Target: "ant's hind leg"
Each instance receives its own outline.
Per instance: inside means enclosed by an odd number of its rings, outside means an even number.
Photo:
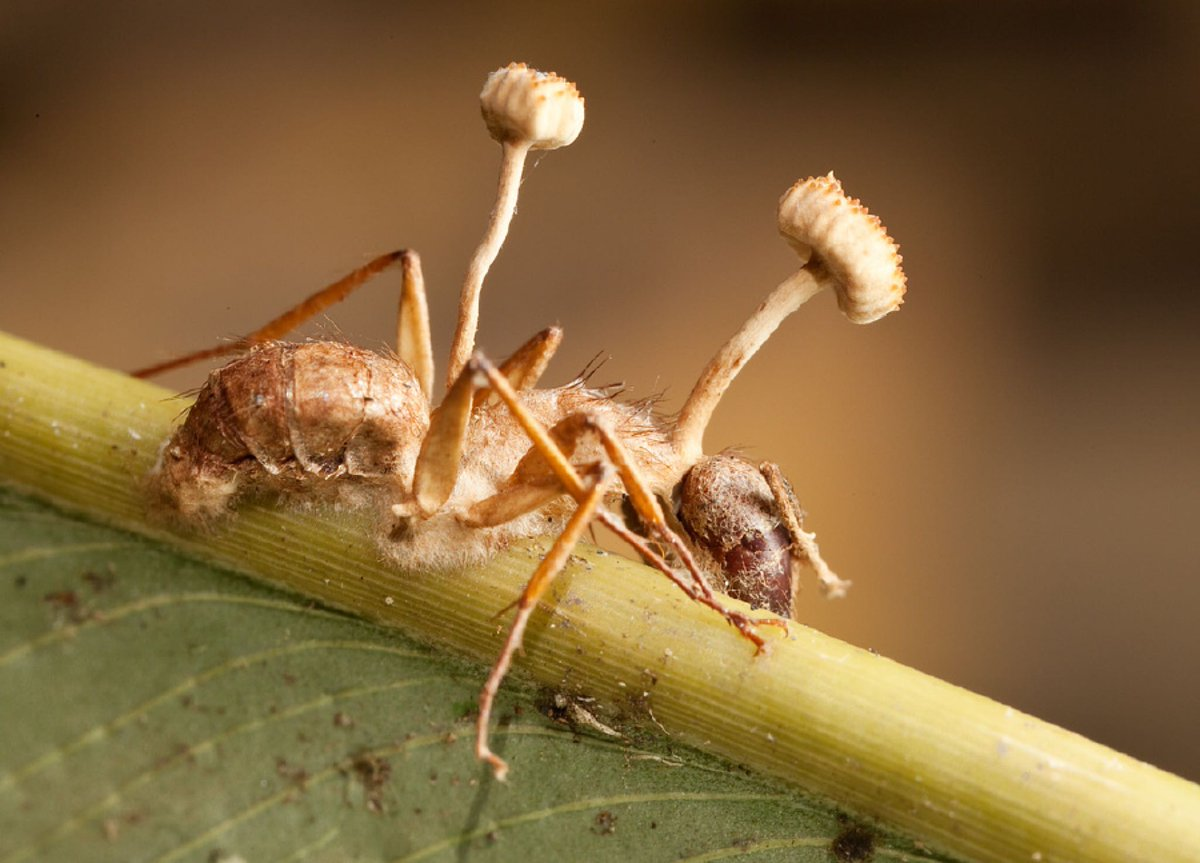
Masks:
[[[398,264],[404,268],[406,286],[411,278],[421,285],[419,260],[415,252],[401,250],[380,256],[353,271],[341,279],[313,294],[295,306],[245,337],[146,367],[130,373],[135,377],[146,378],[205,360],[245,351],[257,344],[280,338],[330,306],[340,301],[375,276]],[[423,326],[428,333],[427,318]]]
[[[488,730],[493,703],[499,687],[510,667],[514,653],[521,646],[523,634],[535,606],[552,581],[562,570],[570,554],[595,515],[612,477],[611,470],[607,465],[598,464],[594,474],[585,481],[586,490],[582,500],[555,542],[531,577],[516,604],[516,615],[503,646],[480,695],[476,745],[476,756],[491,765],[497,779],[503,781],[507,772],[507,764],[488,747]]]
[[[403,280],[397,315],[396,353],[411,368],[427,400],[432,400],[434,368],[429,319],[425,288],[419,257],[414,251],[402,251]]]
[[[816,541],[815,534],[804,530],[802,524],[803,512],[790,484],[776,464],[767,462],[760,465],[759,469],[766,481],[793,542],[792,553],[795,559],[808,565],[817,575],[821,589],[827,599],[843,598],[852,582],[838,578],[823,559]],[[792,594],[792,608],[799,588],[797,575],[793,575]]]

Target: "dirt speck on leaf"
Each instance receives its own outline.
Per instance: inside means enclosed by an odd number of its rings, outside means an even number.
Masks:
[[[291,784],[300,792],[306,791],[310,777],[309,772],[301,766],[290,764],[285,758],[279,757],[276,761],[276,774]]]
[[[381,815],[385,810],[383,797],[385,788],[391,777],[392,769],[389,761],[369,753],[359,753],[351,762],[351,773],[362,784],[367,811]]]
[[[116,577],[114,569],[110,566],[105,572],[97,572],[91,569],[84,571],[81,575],[81,579],[92,589],[93,593],[99,594],[104,592],[111,588],[116,582]]]
[[[87,608],[75,590],[59,590],[45,594],[43,599],[51,609],[57,619],[59,625],[64,623],[79,624],[86,622],[94,616],[93,612]]]
[[[874,833],[864,826],[856,824],[847,824],[833,841],[830,847],[832,854],[839,863],[866,863],[873,858],[874,850]]]
[[[603,810],[596,814],[594,826],[591,831],[603,836],[615,834],[616,826],[617,816],[607,810]]]

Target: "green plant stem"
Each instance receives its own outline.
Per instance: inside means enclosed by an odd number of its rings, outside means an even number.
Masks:
[[[639,714],[678,739],[778,777],[913,834],[935,848],[978,861],[1185,861],[1200,853],[1200,787],[1022,713],[796,624],[788,635],[765,627],[770,652],[756,658],[748,641],[651,570],[610,555],[587,551],[570,567],[531,623],[519,667],[544,684],[574,688]],[[139,485],[184,404],[157,387],[0,334],[0,480],[101,520],[165,541],[180,549],[489,662],[500,648],[505,620],[495,613],[511,603],[536,563],[537,549],[518,548],[500,555],[485,567],[463,571],[402,573],[381,564],[372,538],[352,522],[249,505],[208,534],[172,534],[148,513]],[[515,763],[511,781],[521,782],[520,763]]]

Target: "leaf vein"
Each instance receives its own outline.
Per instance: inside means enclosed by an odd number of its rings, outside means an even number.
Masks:
[[[60,762],[89,746],[109,738],[117,731],[135,721],[141,716],[158,706],[234,671],[240,671],[282,657],[318,649],[341,650],[356,650],[385,653],[412,658],[422,655],[416,651],[368,642],[352,641],[327,641],[321,640],[300,643],[235,657],[188,678],[176,685],[146,700],[120,715],[87,730],[69,742],[55,747],[23,765],[0,776],[0,790],[27,780],[52,764]]]
[[[292,600],[274,599],[216,592],[199,592],[184,594],[159,594],[143,598],[127,604],[104,610],[101,614],[72,626],[55,628],[35,638],[13,646],[0,655],[0,668],[19,658],[56,643],[76,637],[79,632],[100,626],[111,624],[130,616],[177,604],[198,603],[225,603],[233,605],[244,605],[291,612],[325,619],[348,620],[347,616],[340,613],[317,608],[309,608]]]

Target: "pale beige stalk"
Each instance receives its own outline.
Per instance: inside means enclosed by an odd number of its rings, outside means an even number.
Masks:
[[[826,286],[818,274],[806,268],[802,269],[779,284],[714,356],[702,372],[678,417],[673,435],[680,463],[689,467],[703,456],[703,434],[716,407],[733,379],[776,330],[783,320]]]
[[[505,241],[514,214],[525,161],[531,146],[530,141],[507,141],[502,144],[502,157],[496,201],[483,238],[472,257],[460,296],[458,321],[452,345],[446,380],[447,389],[452,386],[474,350],[474,342],[478,324],[480,295],[484,279]]]
[[[673,444],[682,466],[692,466],[703,454],[703,435],[715,407],[740,370],[783,321],[814,295],[827,287],[834,291],[843,314],[854,323],[872,323],[900,308],[907,285],[898,248],[879,219],[858,201],[847,196],[834,174],[797,180],[780,198],[777,215],[780,234],[803,260],[800,271],[780,284],[706,366],[679,415],[673,434]]]
[[[584,101],[575,84],[551,72],[541,72],[522,63],[511,63],[489,74],[480,95],[481,112],[489,133],[503,148],[497,197],[485,234],[470,263],[460,298],[458,322],[453,340],[445,385],[451,387],[473,352],[479,312],[479,301],[482,284],[506,237],[514,214],[525,161],[530,150],[553,150],[570,145],[581,132],[585,117]]]

